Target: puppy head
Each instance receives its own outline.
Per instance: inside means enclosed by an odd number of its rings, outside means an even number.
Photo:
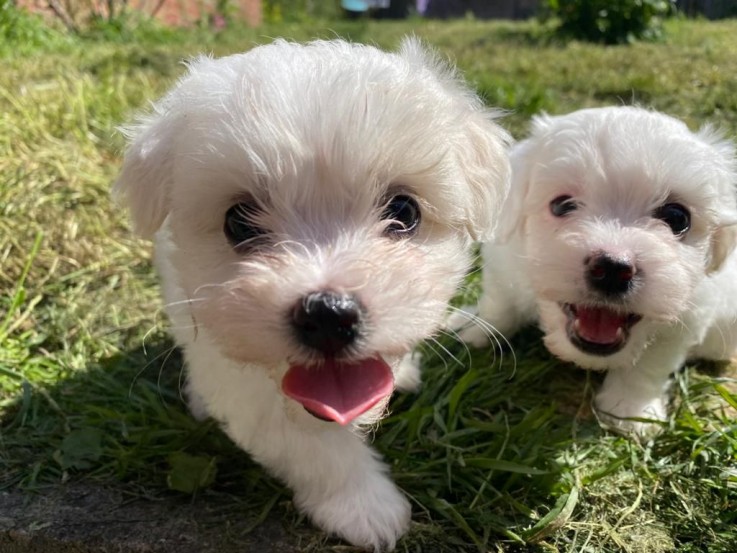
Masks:
[[[709,127],[693,134],[680,120],[632,106],[582,110],[565,116],[536,118],[531,137],[515,148],[511,156],[513,165],[512,206],[516,206],[517,223],[502,223],[508,233],[519,233],[524,240],[548,347],[560,357],[591,368],[609,368],[618,365],[632,365],[658,325],[675,323],[692,304],[693,289],[709,272],[716,271],[735,246],[734,225],[737,221],[737,204],[733,187],[737,181],[734,148]]]
[[[338,40],[301,45],[278,41],[243,54],[219,59],[200,58],[191,63],[187,74],[130,133],[131,140],[116,189],[129,204],[136,229],[146,237],[161,229],[173,246],[168,258],[178,286],[188,298],[193,317],[231,360],[266,366],[285,391],[319,415],[345,423],[391,390],[389,365],[438,328],[447,303],[468,266],[467,248],[472,238],[488,235],[507,186],[508,168],[504,150],[508,138],[451,70],[426,53],[415,40],[407,40],[396,55]]]

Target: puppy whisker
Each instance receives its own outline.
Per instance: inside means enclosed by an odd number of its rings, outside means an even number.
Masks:
[[[479,327],[487,336],[491,340],[497,340],[498,345],[501,345],[496,338],[500,336],[511,349],[511,344],[497,328],[493,324],[474,313],[462,308],[454,306],[449,306],[449,311],[456,314],[467,321],[462,328],[466,327],[470,324]]]
[[[446,336],[463,345],[466,355],[470,358],[472,354],[470,347],[464,342],[458,332],[449,328],[439,330],[441,335]],[[492,348],[492,366],[496,363],[497,355],[497,351],[498,344],[494,344],[497,346]],[[500,351],[500,364],[503,359],[503,352]]]
[[[450,366],[447,359],[443,356],[439,354],[439,350],[434,347],[433,344],[437,345],[437,346],[443,350],[445,350],[437,340],[431,337],[429,337],[424,343],[432,350],[435,357],[441,359],[444,367],[445,371],[450,371]]]
[[[182,301],[182,303],[190,303],[196,301],[205,301],[207,298],[198,298],[196,297],[201,291],[214,289],[215,290],[219,289],[226,288],[226,284],[220,283],[209,283],[200,285],[193,290],[192,296],[195,296]]]
[[[175,308],[181,306],[189,306],[197,302],[204,302],[208,300],[205,298],[192,298],[190,299],[174,301],[169,303],[165,303],[162,308],[158,312],[164,311],[171,308]]]
[[[492,363],[496,358],[496,351],[499,351],[499,364],[503,364],[505,344],[512,355],[513,365],[511,377],[516,373],[517,363],[517,356],[511,343],[504,334],[494,327],[491,323],[477,315],[462,308],[450,306],[449,311],[467,320],[467,324],[473,325],[479,328],[494,346],[492,349],[494,356]],[[449,330],[453,331],[455,337],[462,341],[460,334],[456,331],[459,329],[452,329],[445,327]]]
[[[167,348],[146,363],[134,376],[131,381],[128,392],[128,399],[132,398],[134,386],[138,380],[155,362],[163,358],[163,360],[159,366],[159,369],[157,373],[157,389],[162,406],[167,404],[161,392],[161,376],[164,367],[170,357],[177,349],[175,345]]]
[[[439,347],[441,351],[445,353],[446,356],[453,360],[457,364],[463,366],[463,362],[460,360],[447,348],[436,338],[432,335],[429,339]]]

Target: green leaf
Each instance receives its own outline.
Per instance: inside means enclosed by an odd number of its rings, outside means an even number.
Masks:
[[[167,476],[167,484],[170,489],[186,493],[193,493],[198,490],[206,488],[214,482],[217,473],[216,458],[208,456],[196,456],[181,452],[176,452],[169,457],[170,470]]]
[[[620,470],[620,468],[625,464],[625,459],[617,459],[606,466],[600,469],[595,471],[588,475],[582,478],[582,483],[586,485],[590,484]]]
[[[57,459],[61,466],[64,470],[72,468],[79,469],[85,469],[90,467],[92,462],[96,461],[102,456],[102,440],[103,434],[101,430],[94,428],[86,428],[73,431],[66,436],[62,442]]]
[[[564,526],[570,518],[577,503],[579,495],[578,487],[574,486],[568,494],[560,496],[552,510],[540,520],[531,528],[521,535],[529,542],[535,543],[548,536]]]
[[[737,396],[733,395],[727,388],[720,384],[716,384],[714,387],[715,389],[720,395],[732,408],[737,409]]]
[[[451,418],[454,416],[459,402],[464,393],[472,383],[474,383],[477,377],[477,371],[473,370],[469,370],[459,379],[449,394],[449,414]]]

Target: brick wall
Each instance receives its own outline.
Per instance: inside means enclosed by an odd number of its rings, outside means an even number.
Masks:
[[[147,14],[155,13],[155,17],[164,24],[175,26],[187,26],[216,15],[217,0],[129,0],[128,9],[135,10],[140,10]],[[259,26],[262,22],[262,9],[261,0],[228,0],[229,14],[239,19],[251,26]],[[107,13],[107,0],[58,0],[59,5],[66,7],[73,19],[84,17],[85,11],[90,12],[88,7],[91,3],[102,13]],[[17,5],[32,12],[53,17],[48,0],[17,0]]]

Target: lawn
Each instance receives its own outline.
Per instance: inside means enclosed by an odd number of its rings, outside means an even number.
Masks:
[[[285,25],[255,30],[230,30],[214,37],[201,32],[133,35],[124,39],[58,39],[36,48],[1,48],[0,95],[0,490],[22,489],[32,497],[78,481],[96,481],[125,488],[132,498],[172,498],[205,506],[216,497],[240,506],[244,531],[265,518],[278,520],[304,551],[346,551],[345,545],[324,538],[294,512],[289,493],[227,441],[212,423],[191,420],[180,397],[181,359],[166,336],[149,246],[131,236],[125,213],[111,202],[108,191],[120,165],[123,140],[114,129],[167,88],[183,70],[179,60],[200,51],[228,54],[280,36],[302,39],[341,36],[393,49],[405,33],[414,32],[456,62],[488,103],[508,110],[503,124],[520,138],[533,112],[562,113],[587,106],[640,103],[684,119],[693,128],[710,121],[737,137],[737,21],[705,22],[671,21],[664,42],[611,47],[552,41],[538,24],[464,21],[446,23],[415,21]],[[600,377],[558,362],[542,348],[537,331],[532,329],[513,338],[510,348],[471,351],[447,336],[424,345],[424,385],[419,395],[398,395],[373,440],[391,465],[393,476],[412,501],[414,525],[398,551],[523,551],[734,552],[737,542],[737,383],[732,367],[694,366],[676,377],[673,416],[654,440],[637,442],[601,430],[589,406]],[[470,275],[466,299],[476,294],[477,275]]]

